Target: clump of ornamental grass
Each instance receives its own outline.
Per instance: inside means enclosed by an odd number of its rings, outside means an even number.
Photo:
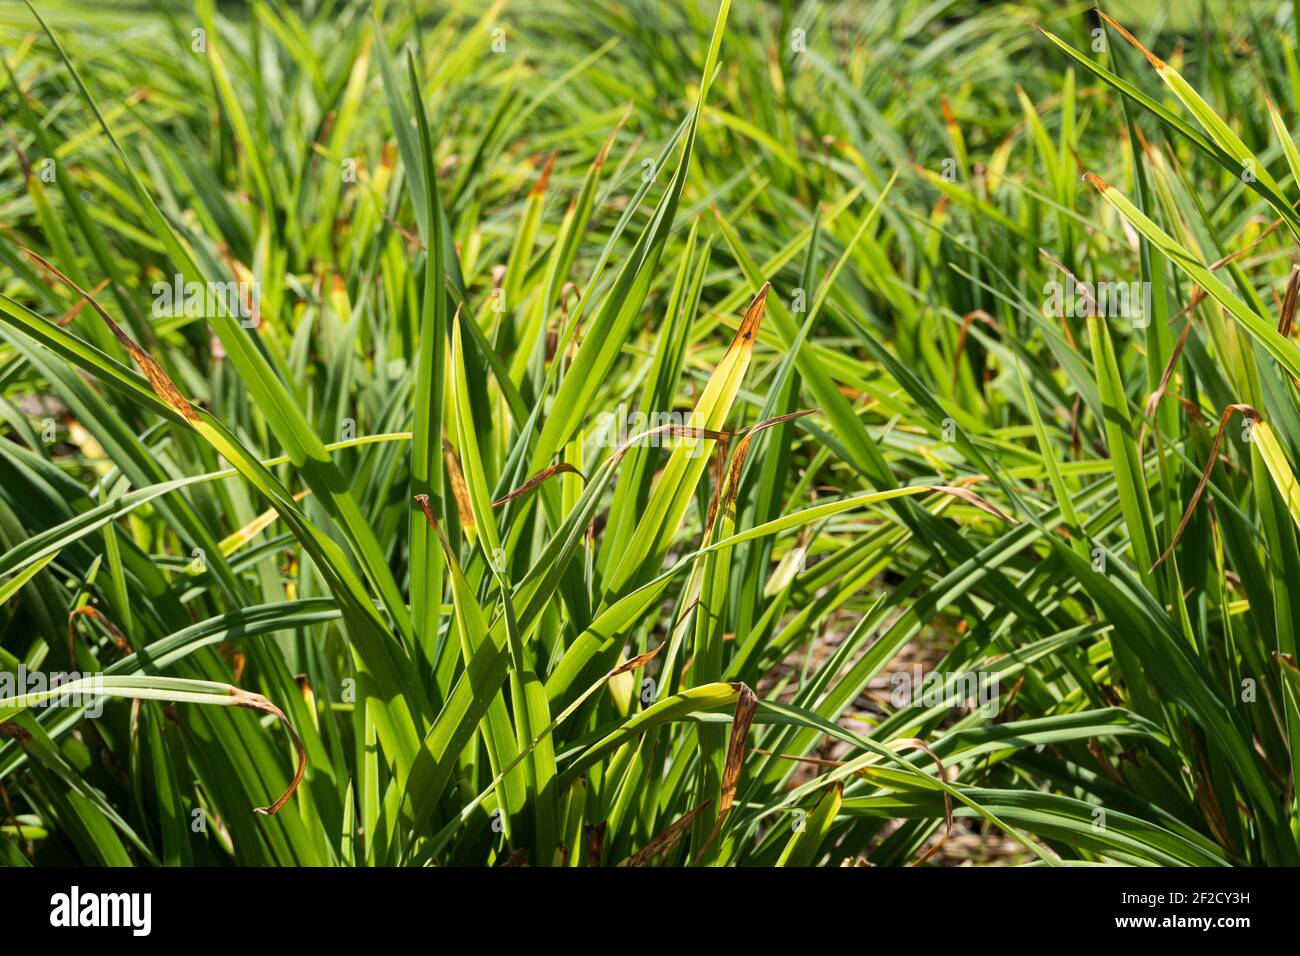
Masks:
[[[1300,737],[1294,581],[1300,570],[1300,354],[1291,335],[1297,292],[1296,46],[1252,8],[1200,27],[1122,25],[1103,15],[924,3],[603,5],[330,3],[92,13],[53,0],[0,13],[5,150],[0,172],[0,672],[0,835],[5,863],[328,865],[929,865],[961,859],[973,838],[1006,863],[1295,864]]]

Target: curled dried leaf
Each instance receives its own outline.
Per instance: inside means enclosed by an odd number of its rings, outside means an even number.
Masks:
[[[959,334],[954,354],[953,384],[956,385],[960,371],[961,362],[970,328],[976,322],[986,325],[995,331],[1001,332],[1001,328],[991,315],[984,310],[978,309],[969,313],[964,317],[959,330]],[[1067,337],[1070,333],[1067,325],[1066,329]]]
[[[84,605],[71,611],[68,616],[67,623],[68,654],[70,662],[75,665],[76,660],[75,645],[75,619],[80,616],[88,617],[100,624],[108,633],[114,643],[124,656],[132,654],[132,649],[121,630],[98,609],[90,605]]]
[[[232,687],[229,694],[234,700],[234,705],[273,716],[284,726],[292,741],[297,755],[297,766],[294,778],[284,793],[271,806],[255,808],[254,812],[263,815],[272,815],[279,811],[295,793],[305,773],[306,765],[306,751],[301,739],[283,711],[262,695]]]
[[[561,462],[550,466],[528,479],[525,483],[492,503],[493,508],[501,507],[510,501],[528,493],[555,475],[565,473],[576,474],[585,481],[586,479],[581,470],[567,462]]]
[[[936,753],[923,741],[918,738],[898,738],[887,745],[890,750],[917,749],[929,755],[937,766],[940,779],[947,783],[948,777],[943,763]],[[953,824],[952,797],[945,789],[944,794],[945,820],[945,831],[940,840],[926,851],[910,865],[918,867],[939,851],[952,831]]]

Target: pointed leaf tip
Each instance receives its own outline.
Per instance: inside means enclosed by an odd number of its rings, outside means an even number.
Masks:
[[[1098,15],[1119,32],[1122,36],[1142,53],[1154,69],[1162,73],[1167,65],[1162,59],[1144,46],[1132,33],[1102,10],[1097,9]]]
[[[770,282],[765,282],[748,308],[736,335],[736,342],[751,343],[757,338],[758,331],[765,311],[766,300],[770,289]]]
[[[558,153],[558,149],[551,151],[549,156],[545,161],[541,172],[529,195],[536,197],[544,194],[548,185]]]

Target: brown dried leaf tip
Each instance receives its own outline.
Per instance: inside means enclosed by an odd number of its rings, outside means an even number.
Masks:
[[[1097,9],[1098,15],[1103,19],[1143,54],[1153,68],[1162,73],[1166,70],[1167,64],[1162,59],[1148,49],[1128,30],[1101,10]]]
[[[721,782],[719,809],[711,831],[696,857],[696,864],[701,861],[718,836],[731,808],[738,787],[745,754],[745,745],[750,727],[757,711],[759,700],[754,691],[745,683],[735,683],[731,685],[738,693],[736,705]]]
[[[1103,193],[1110,188],[1109,184],[1094,173],[1088,171],[1083,174],[1083,179]]]
[[[1234,413],[1239,413],[1252,422],[1263,421],[1260,415],[1250,404],[1240,403],[1226,405],[1220,417],[1218,430],[1212,442],[1206,466],[1181,520],[1172,538],[1164,551],[1147,572],[1153,573],[1170,555],[1186,529],[1207,486],[1215,464],[1219,456],[1220,445],[1229,420]]]
[[[544,194],[547,188],[552,171],[558,154],[558,150],[553,150],[545,162],[538,179],[531,190],[530,195],[534,197],[540,196]]]
[[[1293,265],[1286,287],[1280,311],[1278,334],[1289,339],[1292,331],[1298,298],[1300,298],[1300,265]],[[1300,388],[1300,382],[1295,377],[1291,376],[1293,384]]]
[[[442,436],[442,446],[453,496],[462,525],[467,528],[475,528],[475,522],[469,492],[459,459],[444,428]]]
[[[67,637],[69,661],[75,665],[76,660],[75,643],[75,619],[79,616],[85,616],[99,623],[109,635],[115,645],[124,656],[128,656],[133,652],[131,647],[120,629],[99,610],[95,607],[90,605],[84,605],[71,611],[68,616],[67,623]]]
[[[720,817],[728,812],[733,802],[740,778],[748,732],[757,710],[759,701],[754,691],[746,683],[737,684],[738,696],[721,784],[721,798],[719,806]]]
[[[550,466],[528,479],[523,485],[511,491],[501,498],[492,502],[492,508],[498,508],[536,488],[551,477],[558,474],[567,473],[576,474],[585,481],[585,477],[580,469],[568,462],[561,462]]]
[[[738,343],[751,343],[756,339],[765,311],[766,301],[770,288],[770,282],[765,282],[751,303],[739,327],[732,345],[734,349]]]
[[[964,501],[993,516],[1012,524],[1016,523],[1014,518],[999,509],[985,499],[966,488],[946,485],[926,486],[930,491],[951,495]]]
[[[620,863],[618,867],[639,867],[644,866],[671,850],[680,840],[696,819],[712,802],[712,798],[708,798],[651,839],[644,847]]]
[[[638,669],[659,655],[665,647],[665,643],[661,643],[650,651],[632,658],[614,668],[608,676],[610,678]]]
[[[88,292],[84,290],[37,253],[22,246],[23,251],[52,275],[79,294],[94,308],[146,377],[155,393],[174,411],[191,424],[198,424],[201,420],[191,405],[160,365],[119,326]]]
[[[306,767],[306,751],[301,739],[283,711],[262,695],[232,687],[229,692],[234,701],[234,705],[274,716],[284,726],[292,741],[297,755],[297,766],[294,778],[284,793],[271,806],[255,808],[254,812],[261,815],[272,815],[279,811],[295,793],[304,776]]]
[[[933,750],[920,738],[899,738],[889,744],[890,750],[915,749],[920,750],[929,756],[937,766],[939,779],[948,783],[948,776],[943,762]],[[953,816],[952,795],[944,789],[945,823],[945,830],[941,838],[917,858],[910,866],[918,867],[939,851],[950,835],[953,827]]]
[[[726,502],[727,513],[733,513],[746,459],[748,455],[750,446],[755,436],[765,430],[815,413],[820,409],[812,408],[789,413],[759,422],[745,431],[732,454],[726,476],[726,483],[729,490]],[[707,525],[712,526],[712,513]]]

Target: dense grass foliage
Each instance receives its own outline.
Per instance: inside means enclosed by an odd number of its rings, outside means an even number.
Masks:
[[[1083,5],[699,0],[167,3],[136,9],[44,1],[0,6],[0,601],[0,859],[7,863],[362,865],[931,865],[962,860],[1055,864],[1298,865],[1300,486],[1300,352],[1295,343],[1300,21],[1290,4],[1212,8],[1190,26],[1123,6],[1109,22]]]

